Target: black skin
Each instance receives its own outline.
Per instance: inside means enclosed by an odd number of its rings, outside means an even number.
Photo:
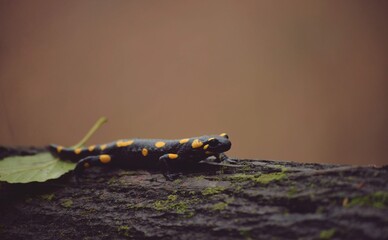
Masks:
[[[178,140],[150,139],[132,139],[134,142],[126,146],[119,146],[118,141],[107,144],[105,148],[101,151],[101,145],[97,146],[93,149],[83,148],[78,150],[78,155],[74,149],[70,148],[63,148],[57,145],[50,145],[49,149],[55,155],[64,160],[69,160],[77,163],[75,170],[75,174],[77,181],[87,167],[100,166],[112,164],[125,163],[139,167],[154,167],[158,165],[167,180],[174,180],[180,175],[171,171],[171,164],[176,161],[183,161],[198,162],[215,157],[218,162],[227,162],[234,163],[223,153],[231,149],[231,142],[225,133],[220,135],[213,135],[189,138],[188,141],[183,143]],[[161,147],[154,146],[158,142],[162,142],[166,144]],[[146,157],[141,153],[145,147],[148,151]],[[102,161],[102,156],[109,159],[109,161]],[[130,140],[120,140],[125,142]],[[58,148],[61,148],[59,152]]]

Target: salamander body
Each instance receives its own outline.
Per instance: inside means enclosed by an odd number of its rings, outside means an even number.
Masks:
[[[170,164],[174,161],[185,161],[198,162],[206,159],[210,157],[214,157],[220,161],[228,160],[228,157],[223,153],[231,149],[231,143],[227,134],[224,133],[219,135],[212,135],[172,140],[158,139],[128,139],[120,140],[106,144],[90,146],[86,148],[66,148],[62,146],[53,144],[49,146],[49,150],[55,155],[64,160],[69,160],[77,163],[75,173],[77,178],[83,173],[85,169],[94,166],[100,166],[112,164],[128,163],[136,166],[151,167],[160,166],[165,177],[169,180],[176,178],[176,174],[170,172]]]

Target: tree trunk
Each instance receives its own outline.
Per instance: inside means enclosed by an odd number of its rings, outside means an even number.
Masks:
[[[320,164],[311,164],[283,161],[253,160],[238,160],[237,166],[216,166],[205,164],[190,166],[190,172],[187,168],[180,179],[173,181],[166,181],[162,174],[155,170],[149,171],[112,168],[100,168],[88,169],[82,182],[77,185],[71,173],[59,179],[42,183],[20,184],[11,184],[1,183],[0,188],[0,239],[194,239],[388,239],[388,167],[379,168]]]

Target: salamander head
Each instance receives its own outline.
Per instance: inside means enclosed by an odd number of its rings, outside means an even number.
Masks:
[[[210,136],[206,139],[204,140],[204,144],[203,149],[208,152],[215,153],[222,153],[228,151],[231,147],[231,143],[227,134],[225,133],[223,133],[219,135]]]

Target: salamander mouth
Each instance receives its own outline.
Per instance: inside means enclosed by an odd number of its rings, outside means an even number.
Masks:
[[[216,152],[221,153],[228,151],[229,149],[230,151],[231,146],[231,142],[230,142],[223,144],[212,151]]]

